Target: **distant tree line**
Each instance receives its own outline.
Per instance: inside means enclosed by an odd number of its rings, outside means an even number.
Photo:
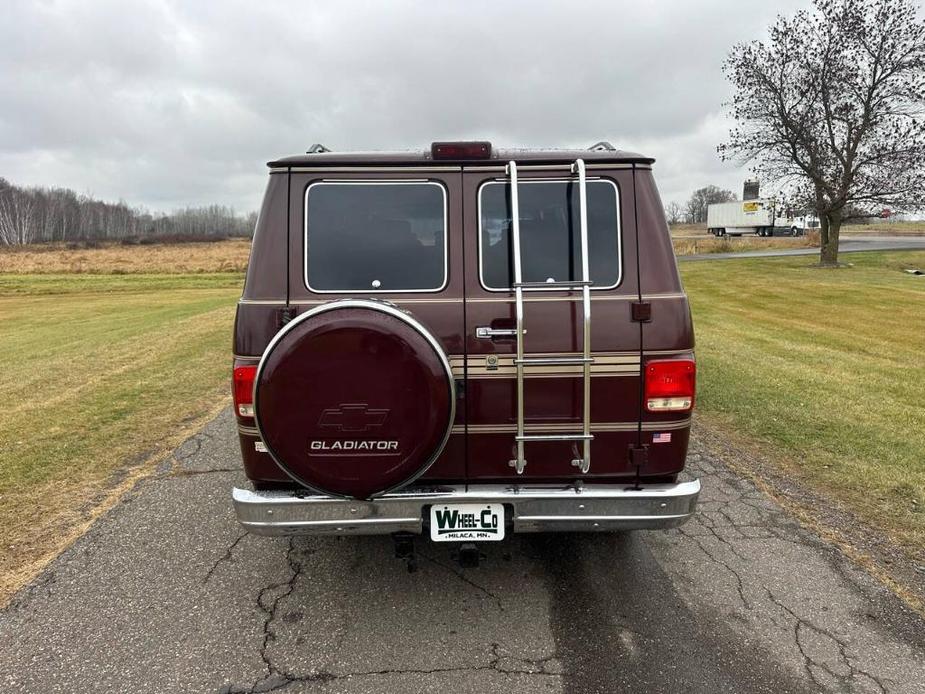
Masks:
[[[732,192],[713,185],[708,185],[694,191],[685,205],[677,202],[669,202],[665,207],[665,212],[668,223],[673,225],[681,223],[694,224],[702,224],[706,222],[708,206],[712,204],[733,201],[737,199],[736,195]]]
[[[19,187],[0,177],[0,245],[15,245],[59,241],[94,241],[114,239],[157,237],[180,239],[252,236],[257,214],[237,215],[233,208],[220,205],[184,208],[168,214],[154,214],[142,208],[131,207],[124,202],[106,202],[87,195],[80,195],[67,188]]]
[[[696,224],[706,223],[708,206],[712,204],[733,201],[737,199],[736,195],[730,191],[722,189],[714,185],[709,185],[694,191],[686,206],[686,215],[690,222]]]

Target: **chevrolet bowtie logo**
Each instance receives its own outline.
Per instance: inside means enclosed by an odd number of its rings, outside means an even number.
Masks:
[[[370,409],[367,403],[343,404],[338,407],[324,410],[319,421],[319,427],[333,429],[344,432],[365,432],[382,426],[385,422],[389,413],[389,409]]]

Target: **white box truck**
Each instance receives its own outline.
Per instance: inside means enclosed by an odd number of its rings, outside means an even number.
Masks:
[[[749,200],[712,204],[708,206],[707,217],[707,227],[709,232],[717,236],[739,236],[752,233],[765,237],[777,235],[792,236],[801,236],[809,229],[819,228],[819,219],[811,215],[793,216],[776,216],[775,199],[753,199]]]
[[[717,236],[739,236],[746,234],[755,233],[760,236],[772,236],[775,224],[775,201],[771,199],[754,199],[750,200],[710,204],[707,211],[707,227],[709,232]]]

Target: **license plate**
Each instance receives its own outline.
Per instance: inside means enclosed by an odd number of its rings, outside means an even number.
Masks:
[[[444,504],[431,506],[430,519],[431,539],[436,542],[465,541],[501,541],[504,537],[504,504],[487,504]]]

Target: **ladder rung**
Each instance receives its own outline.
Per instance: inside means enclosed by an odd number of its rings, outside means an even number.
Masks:
[[[551,357],[547,358],[534,358],[514,359],[514,364],[531,365],[573,365],[590,364],[594,362],[594,358],[574,357]]]
[[[514,288],[518,287],[526,289],[544,289],[555,288],[560,289],[579,288],[593,285],[593,281],[589,280],[588,281],[576,280],[574,281],[548,282],[521,282],[512,284]]]
[[[594,438],[592,434],[585,435],[581,434],[527,434],[529,435],[516,436],[514,440],[521,441],[589,441]]]

